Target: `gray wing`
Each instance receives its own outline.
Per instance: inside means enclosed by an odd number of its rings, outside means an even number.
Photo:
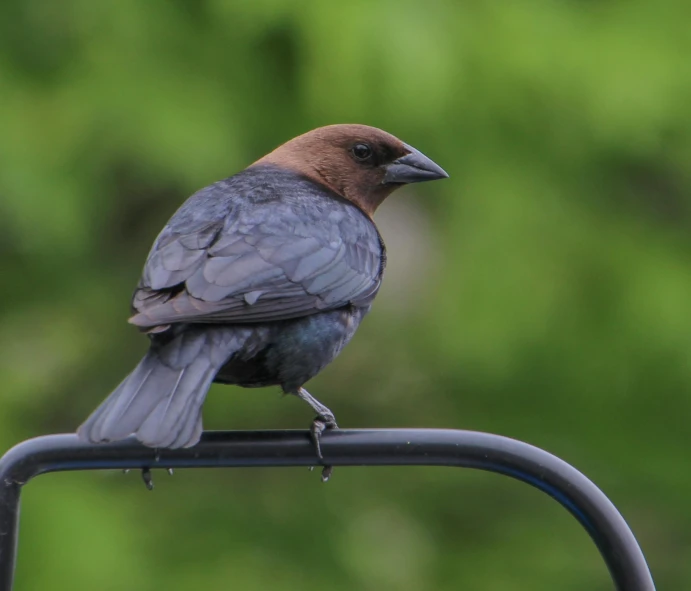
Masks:
[[[376,294],[381,281],[383,248],[374,224],[354,206],[327,198],[286,203],[276,201],[235,208],[218,221],[195,223],[183,230],[164,231],[152,249],[132,303],[135,314],[129,321],[141,327],[152,327],[181,322],[224,322],[243,323],[290,319],[344,306],[348,304],[367,305]]]

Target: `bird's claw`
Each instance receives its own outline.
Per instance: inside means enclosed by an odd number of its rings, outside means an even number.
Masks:
[[[313,421],[310,430],[311,438],[318,458],[323,467],[321,476],[322,482],[327,482],[331,476],[333,469],[331,465],[324,464],[324,458],[321,449],[320,443],[322,434],[328,429],[337,429],[338,426],[333,415],[328,416],[317,416]]]
[[[151,470],[149,467],[146,467],[141,469],[141,476],[143,481],[145,485],[148,490],[154,490],[154,485]],[[168,468],[167,471],[170,476],[173,476],[174,474],[173,468]],[[130,471],[130,469],[123,469],[123,474],[128,474]]]
[[[323,465],[322,476],[322,481],[327,482],[332,473],[332,466],[325,464],[323,455],[321,449],[320,440],[322,435],[325,430],[338,428],[334,415],[327,407],[310,395],[305,388],[301,387],[295,392],[299,398],[308,403],[317,414],[310,428],[310,436],[315,449],[318,460]]]
[[[143,480],[146,487],[150,491],[154,489],[154,485],[152,476],[150,468],[147,467],[142,469],[141,475]]]
[[[318,458],[322,463],[324,460],[320,443],[322,434],[328,429],[337,429],[338,426],[333,415],[329,417],[317,416],[313,421],[310,430],[311,437]]]
[[[332,474],[333,470],[333,466],[329,465],[324,465],[322,469],[321,478],[322,482],[327,482],[330,478]],[[311,473],[314,470],[314,466],[309,466],[308,469]]]
[[[322,470],[321,477],[322,482],[327,482],[330,478],[332,474],[333,470],[333,466],[329,465],[325,465]]]

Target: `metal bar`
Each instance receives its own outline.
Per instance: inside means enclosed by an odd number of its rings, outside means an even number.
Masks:
[[[21,485],[6,477],[4,471],[0,480],[0,591],[11,591],[14,574],[18,533]]]
[[[326,432],[322,440],[323,457],[333,466],[430,465],[474,468],[503,474],[530,484],[557,500],[582,524],[596,544],[610,572],[617,591],[654,591],[655,587],[643,554],[630,528],[612,503],[590,480],[564,461],[534,446],[497,435],[468,431],[421,429],[390,429],[386,430],[339,430]],[[15,562],[20,490],[31,478],[47,472],[77,470],[160,468],[260,467],[310,466],[315,464],[314,452],[307,431],[271,431],[237,432],[205,432],[199,444],[192,448],[176,450],[151,450],[131,440],[113,444],[97,445],[84,444],[73,434],[45,436],[23,442],[8,451],[0,461],[0,591],[11,591]]]

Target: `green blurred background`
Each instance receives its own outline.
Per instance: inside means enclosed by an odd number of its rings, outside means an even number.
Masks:
[[[446,427],[492,431],[531,442],[561,456],[591,477],[617,504],[641,541],[660,589],[691,589],[691,480],[688,420],[691,415],[691,174],[691,3],[676,1],[471,2],[386,0],[313,1],[135,0],[4,0],[0,5],[0,282],[0,450],[40,433],[72,431],[138,361],[147,343],[127,322],[129,299],[152,240],[179,204],[194,190],[238,171],[283,141],[319,125],[354,121],[384,128],[428,154],[450,172],[451,180],[404,189],[385,203],[377,216],[390,253],[389,271],[379,299],[351,345],[309,388],[333,410],[343,427]],[[440,468],[337,469],[327,486],[305,469],[181,471],[172,478],[157,472],[155,493],[146,492],[137,473],[52,474],[33,483],[25,490],[16,589],[191,590],[199,589],[528,590],[609,590],[613,586],[594,546],[576,521],[548,497],[518,482],[492,474]],[[251,391],[214,385],[204,413],[207,429],[304,428],[313,417],[304,404],[273,389]]]

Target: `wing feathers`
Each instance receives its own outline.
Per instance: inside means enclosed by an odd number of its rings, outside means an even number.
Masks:
[[[143,328],[178,322],[259,322],[292,318],[345,305],[351,301],[366,302],[375,295],[380,282],[382,253],[381,241],[372,222],[353,206],[330,199],[321,207],[304,208],[281,202],[254,204],[254,208],[230,208],[223,218],[186,233],[180,230],[163,235],[156,243],[149,257],[138,289],[133,298],[134,315],[129,321]]]

